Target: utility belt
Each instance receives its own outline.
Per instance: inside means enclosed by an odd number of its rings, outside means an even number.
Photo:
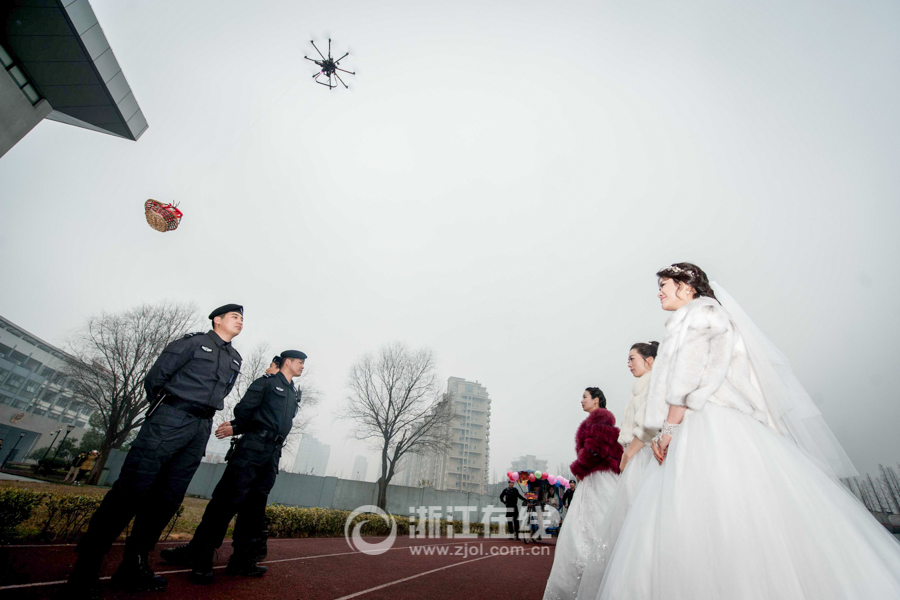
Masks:
[[[256,439],[264,442],[270,444],[281,446],[285,440],[285,436],[279,434],[279,433],[266,429],[257,429],[246,433],[244,437],[248,439]]]
[[[271,446],[273,450],[276,448],[280,451],[285,437],[275,432],[264,429],[258,429],[246,433],[238,437],[232,437],[231,444],[225,456],[225,461],[229,462],[238,448],[243,444],[250,443],[263,444],[267,446]]]
[[[161,402],[177,410],[181,410],[201,419],[211,419],[215,414],[216,410],[214,407],[201,405],[183,400],[164,391],[164,396]]]

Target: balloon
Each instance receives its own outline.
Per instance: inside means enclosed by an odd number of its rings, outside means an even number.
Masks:
[[[507,477],[510,478],[514,477],[513,476],[513,471],[508,471],[507,473]]]
[[[551,474],[548,478],[548,482],[552,485],[555,485],[557,482],[556,478],[552,475]]]
[[[535,478],[541,478],[542,476],[542,472],[538,470],[539,471],[535,471],[534,474]]]
[[[536,479],[535,474],[531,473],[533,474],[529,474],[528,479],[530,482],[534,482]]]
[[[510,478],[511,480],[515,480],[519,479],[519,473],[517,472],[510,472]]]
[[[548,478],[549,474],[550,473],[545,472],[541,474],[541,478],[545,480]]]

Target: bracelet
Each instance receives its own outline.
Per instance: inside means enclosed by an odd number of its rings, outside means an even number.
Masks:
[[[674,435],[680,426],[680,424],[673,424],[666,422],[664,422],[663,426],[660,431],[662,435],[668,435],[674,438]]]
[[[680,426],[680,424],[672,424],[665,421],[661,429],[657,433],[652,441],[658,443],[660,439],[663,435],[668,435],[673,438],[675,433]]]

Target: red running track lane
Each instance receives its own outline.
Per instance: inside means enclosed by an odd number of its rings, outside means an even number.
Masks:
[[[188,581],[186,569],[166,566],[158,559],[158,550],[175,544],[160,544],[150,561],[158,573],[165,574],[170,583],[165,593],[121,594],[105,588],[104,598],[226,598],[259,600],[263,598],[327,600],[358,598],[364,600],[383,598],[398,600],[441,597],[470,600],[483,598],[519,600],[540,599],[552,564],[554,541],[529,545],[505,540],[457,539],[444,538],[417,540],[398,538],[392,549],[381,555],[369,555],[352,550],[343,538],[312,538],[308,539],[271,539],[269,545],[269,555],[264,563],[270,571],[261,579],[226,576],[223,569],[232,551],[227,543],[219,550],[215,582],[209,586],[195,586]],[[4,546],[0,549],[0,598],[66,598],[59,583],[67,576],[75,559],[74,546]],[[109,578],[121,558],[123,545],[114,546],[101,574]]]

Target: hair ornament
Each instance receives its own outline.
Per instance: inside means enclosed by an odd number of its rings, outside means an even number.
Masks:
[[[663,271],[667,271],[673,274],[678,275],[683,273],[693,277],[695,274],[692,270],[688,269],[684,269],[675,265],[670,265],[660,270]]]

